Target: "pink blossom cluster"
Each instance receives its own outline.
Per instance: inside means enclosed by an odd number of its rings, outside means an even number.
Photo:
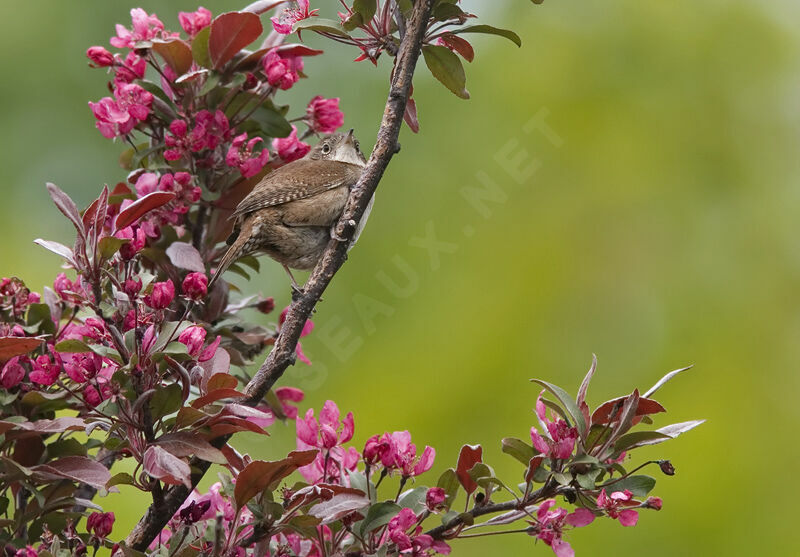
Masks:
[[[416,445],[411,442],[411,434],[407,431],[398,431],[393,433],[385,433],[381,435],[376,435],[368,439],[362,454],[365,461],[368,465],[373,466],[380,463],[387,472],[397,471],[405,478],[417,476],[427,471],[432,467],[435,457],[435,450],[427,445],[420,455],[417,455]]]
[[[194,115],[194,124],[191,131],[186,120],[180,119],[173,120],[169,126],[169,132],[165,139],[165,144],[167,148],[164,153],[165,159],[169,161],[179,160],[188,155],[206,150],[212,150],[230,138],[232,132],[228,119],[221,110],[217,110],[213,113],[203,108]]]
[[[317,14],[318,10],[309,10],[309,0],[298,0],[296,7],[283,9],[280,13],[271,18],[274,30],[279,33],[286,35],[292,33],[294,24]]]
[[[549,419],[546,414],[546,408],[542,400],[543,390],[537,399],[536,406],[536,412],[539,419],[546,429],[545,436],[539,434],[536,428],[532,427],[530,433],[534,448],[542,454],[550,458],[563,459],[569,458],[573,453],[578,437],[578,430],[574,427],[570,427],[561,417],[554,420]]]
[[[436,554],[449,555],[451,550],[450,546],[444,541],[435,539],[430,535],[422,533],[422,527],[419,523],[420,518],[411,508],[403,508],[388,524],[385,535],[388,540],[395,544],[402,555],[419,556]]]
[[[557,502],[553,499],[542,502],[537,511],[535,521],[528,521],[531,526],[530,535],[536,537],[552,548],[557,557],[574,557],[574,551],[568,542],[562,538],[567,526],[576,527],[588,526],[595,518],[594,513],[585,508],[579,508],[570,514],[565,508],[553,508]]]
[[[308,409],[304,417],[297,417],[296,424],[297,449],[320,449],[314,462],[298,470],[309,483],[327,482],[336,483],[344,483],[342,475],[345,470],[355,470],[360,457],[359,453],[352,447],[345,449],[342,445],[352,439],[354,431],[354,419],[351,411],[341,420],[338,406],[333,401],[327,400],[320,412],[319,419],[315,418],[313,408]]]
[[[144,121],[149,115],[153,101],[153,95],[136,83],[118,83],[114,90],[114,98],[105,97],[96,103],[89,102],[90,107],[96,119],[96,126],[103,136],[109,139],[129,134],[139,122]]]

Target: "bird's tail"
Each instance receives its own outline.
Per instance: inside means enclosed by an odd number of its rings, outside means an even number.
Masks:
[[[247,240],[246,235],[240,233],[239,235],[223,256],[213,276],[208,283],[208,291],[210,292],[217,281],[233,262],[245,254],[243,254]]]

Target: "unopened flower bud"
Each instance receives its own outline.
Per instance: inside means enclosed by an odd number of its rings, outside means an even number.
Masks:
[[[274,310],[275,306],[274,297],[269,297],[262,300],[257,304],[257,310],[265,314],[269,314]]]
[[[257,77],[251,72],[247,72],[245,82],[243,86],[243,90],[249,90],[254,88],[258,85],[259,81]]]
[[[657,510],[661,510],[663,503],[661,497],[648,497],[643,506],[652,509]]]
[[[672,476],[675,474],[675,469],[669,460],[659,460],[659,466],[661,470],[665,475]]]
[[[93,67],[108,67],[114,65],[114,58],[111,52],[100,46],[91,46],[86,53],[91,62]]]
[[[174,283],[170,280],[163,282],[158,282],[153,285],[152,293],[148,296],[145,297],[145,303],[154,309],[163,309],[169,306],[173,299],[175,294]]]
[[[430,511],[434,511],[440,507],[444,502],[446,498],[446,494],[443,488],[438,487],[428,488],[426,495],[426,505]]]
[[[199,300],[203,298],[207,295],[208,278],[204,273],[194,272],[186,276],[182,285],[183,294],[194,300]]]
[[[141,290],[142,286],[142,282],[140,278],[136,277],[136,278],[127,279],[123,285],[123,290],[131,299],[137,296]]]

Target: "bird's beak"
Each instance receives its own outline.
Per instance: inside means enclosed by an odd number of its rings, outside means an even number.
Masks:
[[[351,128],[348,132],[345,138],[345,142],[348,143],[353,144],[354,140],[353,135],[354,129]]]

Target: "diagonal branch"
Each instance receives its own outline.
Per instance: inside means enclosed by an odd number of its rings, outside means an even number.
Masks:
[[[336,231],[339,238],[347,239],[351,238],[391,159],[399,149],[398,138],[414,72],[434,0],[418,0],[407,23],[406,33],[401,42],[391,78],[389,94],[375,147],[360,179],[352,191]],[[245,389],[246,398],[243,402],[251,406],[259,403],[287,369],[295,360],[295,348],[304,325],[325,290],[346,259],[349,242],[332,239],[305,285],[303,294],[292,303],[272,351]],[[144,516],[126,539],[125,545],[143,552],[189,496],[190,490],[183,485],[172,488],[164,494],[163,503],[157,507],[151,505]],[[195,487],[210,466],[209,462],[193,458],[191,482]],[[224,436],[215,440],[215,445],[223,445],[230,437]]]

